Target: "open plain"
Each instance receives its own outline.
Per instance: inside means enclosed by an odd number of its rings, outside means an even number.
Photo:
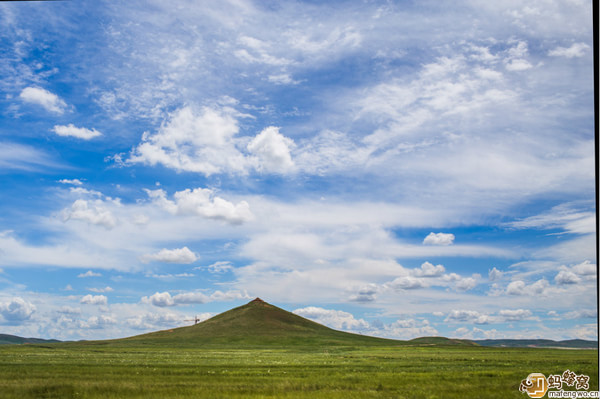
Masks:
[[[590,376],[590,390],[598,390],[598,376],[597,350],[484,347],[465,341],[434,337],[409,341],[387,340],[332,330],[257,299],[247,304],[223,313],[197,325],[168,330],[117,340],[0,346],[0,398],[11,398],[303,398],[522,398],[527,396],[519,391],[520,382],[531,373],[561,374],[566,370]]]

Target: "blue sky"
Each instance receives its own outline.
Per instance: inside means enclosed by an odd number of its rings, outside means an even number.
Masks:
[[[196,315],[204,319],[257,297],[337,329],[402,339],[433,335],[463,338],[504,338],[597,339],[594,172],[592,22],[590,1],[468,1],[443,4],[428,1],[278,2],[231,0],[220,2],[8,2],[0,4],[0,119],[0,333],[63,339],[115,338],[184,325]]]

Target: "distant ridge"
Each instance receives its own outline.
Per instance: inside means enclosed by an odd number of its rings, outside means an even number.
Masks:
[[[520,347],[543,348],[558,348],[581,349],[598,349],[598,341],[593,341],[577,339],[559,341],[540,339],[534,339],[530,340],[524,339],[491,339],[487,340],[474,340],[474,342],[482,346],[501,347]]]
[[[19,344],[36,344],[49,343],[53,343],[62,342],[57,340],[51,339],[49,340],[37,338],[25,338],[17,336],[5,334],[0,334],[0,345]]]

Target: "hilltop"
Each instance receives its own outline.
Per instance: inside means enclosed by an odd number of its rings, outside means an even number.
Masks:
[[[117,345],[125,344],[186,346],[199,347],[259,347],[270,346],[293,347],[303,346],[307,347],[339,345],[348,346],[386,346],[406,345],[405,341],[379,338],[344,332],[335,330],[282,309],[256,298],[247,304],[219,314],[209,319],[192,326],[170,329],[117,340],[105,341]]]

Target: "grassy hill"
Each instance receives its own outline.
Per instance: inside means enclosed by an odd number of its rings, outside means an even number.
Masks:
[[[0,334],[0,345],[11,344],[33,344],[52,343],[61,342],[57,340],[48,340],[36,338],[25,338],[17,336],[5,334]]]
[[[247,304],[222,313],[193,326],[183,327],[160,331],[117,340],[88,342],[87,344],[134,345],[154,346],[165,345],[180,347],[207,347],[252,348],[270,346],[291,347],[338,346],[388,346],[407,345],[405,341],[378,338],[339,331],[332,329],[267,303],[257,298]]]

